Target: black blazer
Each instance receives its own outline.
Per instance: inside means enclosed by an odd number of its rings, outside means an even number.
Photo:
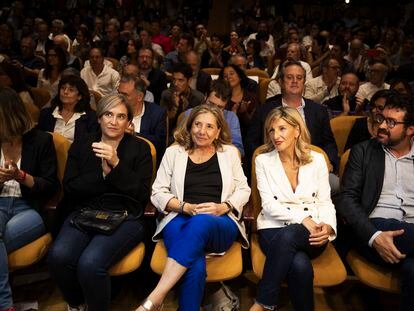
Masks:
[[[118,146],[117,152],[120,160],[119,164],[104,178],[102,170],[101,159],[96,156],[93,151],[91,146],[93,142],[100,142],[102,133],[98,132],[88,136],[83,140],[74,141],[69,150],[63,183],[64,197],[62,205],[66,212],[72,211],[81,207],[83,203],[89,203],[96,200],[105,193],[117,193],[127,195],[137,200],[141,203],[134,211],[130,211],[133,215],[140,214],[140,209],[144,209],[148,202],[150,194],[150,184],[152,176],[152,158],[148,144],[141,140],[129,134],[125,134]]]
[[[335,171],[338,167],[338,152],[335,140],[330,126],[329,117],[326,107],[304,98],[305,102],[304,112],[307,126],[311,136],[311,143],[323,149],[327,154],[331,163]],[[252,155],[255,149],[264,143],[264,125],[267,116],[272,109],[282,106],[282,95],[276,95],[268,100],[265,104],[259,107],[252,119],[252,122],[248,132],[245,146],[247,150],[248,154]]]
[[[341,191],[334,200],[335,206],[339,215],[343,217],[346,223],[352,227],[352,231],[361,241],[364,245],[368,245],[369,240],[376,231],[378,231],[369,219],[369,216],[377,204],[382,190],[384,177],[385,165],[385,153],[380,143],[374,139],[370,139],[354,146],[351,151],[342,180]]]
[[[96,115],[95,111],[91,110],[86,112],[86,114],[82,115],[79,119],[75,121],[75,126],[74,141],[75,141],[91,133],[94,133],[99,130],[99,126]],[[38,123],[37,128],[44,131],[53,132],[55,127],[56,121],[55,117],[52,115],[54,108],[49,107],[41,110]]]
[[[165,108],[159,106],[153,103],[144,102],[145,107],[145,111],[143,117],[142,115],[140,133],[136,133],[151,141],[154,145],[156,149],[157,153],[157,158],[161,159],[165,149],[166,139],[166,112]]]
[[[210,90],[210,86],[212,79],[210,75],[205,72],[201,70],[200,70],[197,75],[196,88],[197,90],[205,95],[208,95],[208,93]]]
[[[20,186],[23,199],[27,200],[33,208],[38,209],[46,203],[48,199],[52,197],[59,188],[60,183],[57,177],[57,160],[52,135],[48,134],[36,129],[33,129],[23,135],[22,140],[23,143],[22,148],[21,162],[20,169],[34,177],[34,186],[30,188],[22,184]],[[2,187],[0,186],[0,192]]]
[[[368,130],[367,119],[368,121],[367,117],[363,117],[365,118],[360,118],[356,119],[350,132],[348,136],[347,140],[344,151],[345,150],[352,148],[356,144],[369,139],[371,138],[371,135]]]

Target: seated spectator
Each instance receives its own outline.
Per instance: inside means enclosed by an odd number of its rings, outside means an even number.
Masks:
[[[140,49],[140,45],[139,41],[136,41],[130,38],[127,42],[126,55],[122,56],[119,62],[118,66],[117,71],[122,72],[123,69],[125,65],[130,64],[137,65],[138,63],[138,50]]]
[[[245,153],[243,145],[240,127],[239,119],[235,113],[226,109],[231,98],[231,88],[228,82],[222,79],[217,79],[212,82],[210,92],[205,103],[214,105],[218,107],[222,110],[231,134],[232,144],[238,148],[242,157],[244,157]],[[187,117],[193,109],[188,109],[186,112]]]
[[[315,77],[319,75],[320,71],[318,67],[322,62],[325,59],[329,57],[330,53],[329,44],[326,37],[319,35],[317,35],[317,36],[313,38],[312,45],[310,49],[307,49],[306,60],[306,61],[310,66],[313,72],[313,76]]]
[[[59,133],[71,142],[87,137],[98,130],[98,125],[95,111],[92,110],[90,104],[90,96],[88,88],[86,84],[80,77],[73,75],[66,75],[60,80],[58,88],[58,95],[51,101],[51,107],[44,108],[41,111],[37,128],[46,131]]]
[[[414,106],[412,101],[400,95],[396,95],[388,98],[381,115],[377,115],[378,129],[375,139],[368,140],[353,147],[348,160],[342,180],[342,190],[335,203],[338,213],[344,220],[348,229],[343,233],[350,246],[371,263],[397,270],[401,292],[400,296],[401,300],[400,309],[408,311],[414,309],[414,254],[414,232],[412,203],[413,193],[411,184],[414,173],[413,159],[414,155],[413,139],[414,135]]]
[[[328,111],[325,107],[310,100],[302,97],[304,87],[305,71],[299,62],[286,62],[280,71],[279,82],[282,90],[282,94],[269,99],[266,103],[258,108],[255,115],[252,120],[252,124],[248,133],[245,146],[247,154],[252,154],[256,148],[263,144],[264,134],[263,129],[266,118],[272,109],[282,106],[286,106],[296,108],[300,113],[305,121],[311,136],[311,143],[321,148],[326,152],[334,170],[338,168],[338,153],[335,141],[330,125]]]
[[[262,208],[257,220],[257,225],[260,246],[266,256],[263,276],[258,285],[256,301],[249,311],[262,311],[277,307],[280,300],[280,292],[283,281],[287,281],[293,308],[297,310],[314,310],[313,273],[311,260],[322,254],[328,242],[336,238],[336,220],[335,209],[330,197],[329,172],[323,155],[310,149],[310,135],[300,114],[296,109],[288,107],[280,107],[271,111],[265,121],[265,143],[267,147],[266,152],[258,155],[255,161],[256,165],[257,186],[260,193]]]
[[[375,122],[375,118],[377,114],[381,114],[384,108],[384,106],[390,96],[396,95],[396,92],[389,90],[380,90],[373,95],[370,101],[369,108],[370,109],[367,117],[361,118],[356,119],[354,124],[348,136],[344,151],[345,150],[350,149],[355,145],[361,142],[372,138],[376,136],[377,126]]]
[[[167,110],[169,131],[171,135],[176,126],[178,116],[184,111],[190,108],[193,108],[201,104],[204,100],[204,95],[200,92],[191,88],[189,84],[189,81],[192,76],[191,66],[185,64],[176,64],[172,70],[172,83],[169,89],[162,92],[161,97],[160,105]]]
[[[53,46],[53,42],[49,37],[49,27],[47,23],[43,21],[38,24],[37,29],[37,37],[35,40],[35,54],[38,56],[45,57],[46,59],[46,52],[49,48]]]
[[[202,24],[197,24],[195,28],[194,45],[194,50],[200,55],[202,55],[204,51],[208,49],[210,47],[211,41],[209,36],[208,38],[208,35],[206,27]]]
[[[162,59],[165,55],[165,54],[161,46],[151,41],[151,35],[148,30],[144,29],[141,29],[139,33],[139,42],[140,40],[141,47],[151,49],[155,55],[154,60],[158,60]],[[158,62],[161,63],[163,62]]]
[[[53,39],[54,45],[60,47],[65,51],[66,59],[66,63],[68,67],[71,67],[75,69],[80,71],[82,67],[82,61],[76,56],[70,52],[68,52],[68,43],[64,36],[62,35],[56,35]]]
[[[107,269],[126,255],[144,239],[144,225],[141,216],[149,198],[152,172],[152,161],[149,146],[145,142],[124,132],[127,128],[133,117],[131,108],[122,95],[109,95],[102,98],[97,107],[97,114],[101,131],[90,135],[85,140],[77,140],[70,146],[63,183],[64,193],[63,201],[59,207],[67,216],[58,236],[49,251],[48,262],[50,273],[60,290],[68,306],[68,310],[110,310],[111,279]],[[123,212],[129,215],[112,232],[105,234],[80,229],[70,222],[79,215],[82,208],[88,207],[93,210],[107,209],[110,204],[110,210]]]
[[[128,64],[123,67],[122,75],[131,75],[136,77],[140,77],[140,79],[144,81],[145,84],[149,83],[145,77],[146,76],[141,75],[138,66],[133,64]],[[147,90],[146,89],[144,100],[145,101],[152,103],[155,103],[155,101],[153,93]]]
[[[42,218],[37,211],[45,204],[47,199],[53,196],[59,185],[57,177],[57,161],[52,136],[39,130],[33,129],[34,123],[16,92],[9,88],[0,86],[0,140],[1,144],[0,167],[0,213],[1,217],[0,226],[0,310],[14,310],[11,287],[9,283],[8,254],[41,237],[46,231]]]
[[[390,89],[394,90],[403,95],[413,98],[413,93],[410,85],[407,81],[403,79],[395,78],[390,83]]]
[[[200,70],[200,57],[198,53],[194,51],[188,51],[186,57],[186,63],[191,66],[192,72],[193,74],[190,80],[190,87],[197,90],[205,95],[209,92],[212,79],[211,76],[202,70]]]
[[[332,58],[328,58],[323,61],[321,65],[322,69],[322,75],[312,79],[306,81],[304,93],[304,97],[309,99],[315,102],[320,104],[329,99],[334,97],[338,95],[338,88],[340,81],[341,68],[339,63],[336,59]]]
[[[391,57],[391,61],[394,67],[397,67],[408,64],[411,62],[410,58],[414,53],[414,38],[411,34],[411,36],[408,36],[403,40],[402,45],[399,50],[395,55]]]
[[[116,25],[116,23],[112,23],[107,25],[106,32],[106,37],[103,44],[103,48],[105,52],[104,56],[107,57],[114,58],[118,60],[124,55],[125,55],[127,48],[127,42],[125,41],[120,37],[119,26]]]
[[[260,43],[261,50],[259,55],[262,57],[266,65],[266,67],[270,72],[270,69],[273,69],[273,64],[272,64],[275,53],[275,51],[274,47],[268,44],[268,40],[270,35],[267,32],[259,31],[256,36],[256,40]]]
[[[65,51],[59,47],[53,46],[47,50],[46,55],[46,64],[45,68],[40,70],[37,82],[37,87],[41,87],[47,89],[52,99],[57,95],[58,91],[58,86],[61,76],[61,74],[66,67],[66,58]]]
[[[13,60],[13,64],[21,69],[25,78],[26,83],[32,87],[35,87],[37,84],[37,80],[40,70],[45,67],[45,61],[40,57],[35,55],[35,43],[32,37],[25,37],[21,39],[20,46],[20,56]]]
[[[245,54],[245,49],[241,41],[240,41],[238,33],[236,31],[232,31],[230,34],[230,44],[226,47],[223,50],[230,54],[231,56],[241,54]]]
[[[174,49],[171,42],[171,39],[160,32],[160,22],[154,19],[151,23],[151,28],[152,36],[151,38],[152,42],[161,46],[163,50],[164,55],[168,54],[169,53]]]
[[[235,54],[230,57],[229,65],[230,64],[232,64],[237,66],[243,71],[246,73],[247,67],[247,59],[245,55],[243,54]],[[252,79],[248,76],[248,80],[247,89],[250,92],[255,94],[259,94],[259,87],[258,82]]]
[[[369,101],[363,98],[357,97],[356,94],[359,88],[359,80],[356,74],[352,73],[347,73],[342,75],[338,88],[338,95],[334,97],[323,102],[322,104],[327,107],[330,113],[331,117],[339,116],[354,115],[365,115]]]
[[[313,78],[312,73],[312,71],[308,63],[305,62],[300,60],[300,47],[298,43],[290,43],[292,44],[288,44],[287,49],[286,56],[286,60],[291,61],[296,61],[300,62],[303,68],[305,69],[306,73],[306,80],[309,80]],[[278,65],[275,70],[271,78],[276,80],[279,70],[279,65]]]
[[[0,86],[6,86],[11,88],[18,94],[26,109],[33,121],[37,122],[39,115],[39,109],[34,102],[34,100],[30,88],[26,83],[23,76],[22,71],[17,67],[9,63],[4,62],[0,64]]]
[[[72,41],[71,40],[68,36],[68,35],[64,33],[65,23],[60,19],[54,19],[51,24],[51,32],[49,35],[49,39],[52,40],[53,40],[55,36],[60,35],[62,35],[67,44],[67,48],[66,52],[70,52],[71,48]]]
[[[247,62],[247,69],[252,69],[256,68],[258,69],[265,70],[266,66],[266,65],[263,59],[260,55],[261,48],[260,43],[259,41],[252,39],[247,42],[246,50]]]
[[[173,23],[171,26],[168,37],[171,39],[171,43],[174,48],[176,48],[176,44],[177,45],[180,38],[182,32],[181,30],[181,26],[177,23]]]
[[[364,64],[363,60],[364,60],[363,54],[364,50],[364,46],[361,40],[360,40],[356,38],[350,42],[349,50],[348,54],[344,56],[344,59],[352,63],[354,69],[356,73],[362,72]]]
[[[110,67],[104,63],[104,59],[103,50],[97,47],[91,49],[89,57],[90,66],[85,66],[81,71],[81,78],[85,81],[88,86],[89,90],[95,91],[104,96],[116,90],[119,84],[120,76],[118,72]]]
[[[73,55],[81,60],[81,64],[83,65],[88,58],[91,47],[92,38],[90,33],[86,26],[82,25],[81,25],[79,29],[77,31],[75,40],[73,41],[71,54]]]
[[[167,89],[167,78],[165,73],[161,70],[153,66],[154,55],[154,51],[147,47],[141,47],[138,52],[138,66],[140,78],[145,82],[148,91],[152,92],[154,96],[154,102],[158,105],[160,102],[160,98],[163,91]]]
[[[230,54],[223,50],[223,41],[220,35],[214,33],[211,37],[211,43],[209,48],[202,53],[201,60],[201,68],[221,68],[226,67],[230,58]]]
[[[167,148],[153,185],[151,200],[162,216],[152,239],[157,240],[163,238],[168,254],[167,262],[159,283],[137,310],[142,311],[159,309],[169,291],[180,281],[180,294],[178,300],[180,310],[196,310],[200,308],[204,292],[206,275],[206,252],[221,253],[227,251],[236,240],[240,241],[244,248],[248,246],[243,222],[241,220],[243,206],[249,200],[250,189],[244,176],[238,151],[231,143],[229,130],[220,109],[212,105],[200,105],[192,110],[184,125],[175,134],[176,144]]]
[[[127,130],[131,135],[136,133],[146,138],[152,142],[156,149],[158,158],[160,161],[165,150],[166,136],[166,112],[164,108],[156,104],[146,101],[145,100],[146,89],[145,82],[135,75],[122,75],[118,89],[118,92],[126,97],[128,103],[132,108],[133,114],[133,118]]]
[[[248,79],[246,75],[238,66],[233,65],[229,65],[222,69],[218,77],[229,82],[232,90],[232,94],[227,109],[237,114],[240,122],[242,137],[246,137],[247,130],[249,127],[254,113],[259,105],[259,101],[257,95],[251,92],[247,89],[248,83]]]
[[[257,40],[257,36],[259,32],[263,32],[269,35],[268,38],[267,42],[268,46],[274,49],[275,45],[274,46],[274,42],[275,44],[273,36],[269,33],[269,26],[266,20],[261,20],[263,21],[260,21],[257,27],[257,32],[253,33],[252,33],[245,39],[244,44],[247,50],[247,47],[250,40]]]
[[[333,44],[330,51],[330,58],[333,58],[337,60],[340,66],[340,70],[341,74],[343,74],[351,72],[355,73],[357,69],[357,68],[354,67],[353,63],[344,58],[348,50],[348,43],[341,38],[337,38],[335,42]]]
[[[382,63],[377,62],[372,64],[368,69],[367,73],[368,81],[360,86],[356,96],[361,97],[370,100],[371,98],[377,91],[390,88],[390,84],[386,83],[385,84],[385,80],[388,70],[387,66]]]
[[[175,50],[169,53],[164,57],[163,68],[164,72],[169,73],[171,73],[172,70],[175,65],[181,63],[185,63],[185,61],[186,53],[192,50],[194,45],[194,39],[192,35],[185,33],[181,35],[180,40],[179,40]]]

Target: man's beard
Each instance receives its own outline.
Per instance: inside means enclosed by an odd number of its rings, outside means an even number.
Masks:
[[[380,127],[377,131],[377,139],[383,146],[388,147],[392,147],[398,144],[405,139],[406,135],[403,131],[400,136],[395,138],[391,139],[390,133],[388,130],[381,128]],[[388,139],[384,140],[383,138],[379,138],[378,135],[381,134],[382,134],[388,137]]]

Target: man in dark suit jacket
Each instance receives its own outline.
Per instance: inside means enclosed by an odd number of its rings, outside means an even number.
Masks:
[[[200,57],[198,53],[194,51],[189,51],[186,55],[186,64],[190,65],[193,73],[193,77],[190,81],[190,87],[197,90],[205,95],[209,93],[210,89],[210,85],[212,80],[211,76],[202,70],[200,70]]]
[[[166,143],[166,112],[164,108],[152,103],[144,102],[145,93],[146,91],[145,82],[141,79],[133,75],[123,75],[118,88],[118,92],[125,95],[134,112],[134,117],[128,130],[132,133],[135,133],[151,141],[156,149],[157,153],[157,159],[160,160],[164,152]]]
[[[387,99],[383,113],[375,117],[379,126],[376,139],[368,140],[356,145],[352,148],[342,181],[341,193],[337,196],[335,204],[340,216],[344,218],[346,224],[343,228],[342,238],[350,247],[355,248],[360,254],[376,264],[398,267],[401,287],[402,303],[400,310],[414,310],[414,206],[413,202],[414,194],[413,180],[414,172],[414,103],[398,94]]]
[[[281,69],[281,74],[279,82],[282,90],[282,94],[268,99],[265,104],[257,109],[247,136],[246,143],[246,152],[251,155],[257,147],[263,144],[264,135],[263,130],[266,118],[269,112],[276,107],[285,106],[296,108],[304,118],[311,135],[311,140],[312,144],[318,146],[326,152],[334,169],[338,169],[338,153],[337,148],[329,122],[329,116],[326,108],[309,100],[302,97],[305,78],[305,71],[299,62],[293,61],[287,61]]]
[[[151,48],[147,47],[141,47],[138,52],[138,66],[140,78],[146,83],[147,90],[151,92],[154,96],[154,102],[159,105],[162,92],[167,89],[167,85],[168,81],[165,73],[159,69],[153,68],[152,64],[153,62],[154,52]]]

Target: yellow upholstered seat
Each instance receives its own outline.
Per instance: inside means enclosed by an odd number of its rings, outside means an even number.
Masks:
[[[354,124],[356,119],[362,117],[360,116],[339,116],[330,120],[330,123],[331,127],[338,149],[338,155],[341,157],[345,150],[344,150],[348,137],[349,134]]]
[[[259,83],[259,100],[261,104],[264,104],[266,100],[266,99],[269,83],[273,80],[269,78],[263,78]]]
[[[220,68],[203,68],[202,70],[206,73],[210,75],[219,75],[219,74],[221,70]]]
[[[399,280],[398,275],[398,270],[379,266],[370,262],[361,256],[355,251],[351,250],[348,254],[346,258],[352,270],[361,282],[373,288],[388,292],[396,293],[400,292]]]
[[[52,236],[48,233],[45,234],[34,241],[16,250],[8,255],[9,270],[12,271],[29,266],[39,261],[47,252],[52,240]],[[67,158],[67,154],[70,144],[64,137],[56,133],[51,133],[52,135],[57,157],[58,175],[59,180],[62,181]],[[58,192],[50,201],[47,206],[53,205],[55,207],[61,196],[61,192]]]
[[[143,260],[145,253],[145,246],[143,242],[141,242],[134,248],[124,257],[109,269],[109,275],[114,276],[121,275],[129,273],[139,268]],[[146,142],[149,146],[151,151],[152,161],[152,176],[151,183],[154,181],[156,169],[156,150],[154,146],[148,139],[138,136],[136,137]]]
[[[123,258],[109,269],[109,273],[112,277],[113,276],[121,275],[129,273],[137,269],[141,264],[145,254],[145,246],[143,242],[141,242]]]
[[[242,271],[242,263],[241,244],[235,241],[228,251],[222,256],[213,256],[206,259],[207,282],[215,282],[229,280],[234,278],[240,275]],[[153,271],[158,274],[162,274],[167,260],[167,251],[162,240],[156,243],[150,264]]]
[[[314,287],[324,287],[337,285],[345,281],[347,276],[345,267],[342,262],[334,247],[329,243],[323,253],[316,258],[312,260],[312,264],[314,273]],[[257,185],[255,162],[256,156],[263,152],[266,147],[262,145],[255,150],[252,160],[251,194],[254,218],[256,219],[261,209],[261,200]],[[257,277],[261,278],[262,276],[265,260],[266,258],[259,246],[257,234],[253,232],[251,239],[251,254],[253,270]],[[312,145],[310,149],[324,154],[328,167],[331,166],[325,152],[321,149]],[[256,223],[254,222],[253,227],[253,231],[256,231]]]
[[[52,238],[51,234],[47,233],[34,241],[16,250],[8,255],[8,265],[9,271],[12,271],[27,267],[39,261],[47,252],[52,242]]]

